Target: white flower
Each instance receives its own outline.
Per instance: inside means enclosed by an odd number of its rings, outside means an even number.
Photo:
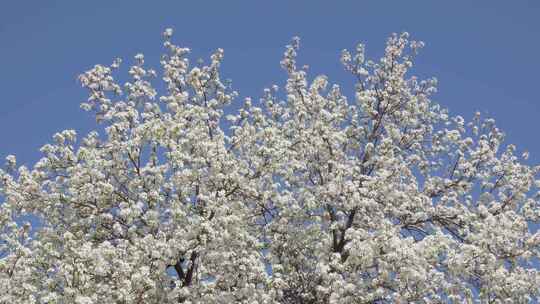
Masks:
[[[78,304],[94,304],[94,302],[90,297],[84,296],[77,296],[75,300],[75,303]]]
[[[171,28],[166,28],[164,32],[163,33],[164,38],[168,40],[169,39],[172,37],[173,33],[173,29]]]
[[[14,169],[16,166],[16,157],[13,155],[8,155],[6,158],[6,166],[12,169]]]
[[[143,67],[144,56],[137,53],[123,96],[111,73],[120,66],[116,59],[110,67],[98,65],[78,77],[90,97],[81,107],[96,114],[105,133],[91,132],[78,143],[73,129],[58,133],[40,150],[44,156],[32,169],[22,166],[15,172],[16,157],[6,156],[7,172],[0,170],[0,303],[222,303],[347,303],[384,301],[397,303],[420,302],[527,302],[540,300],[538,264],[540,237],[531,224],[540,220],[538,167],[531,167],[516,155],[515,145],[502,145],[503,134],[492,119],[481,120],[479,113],[467,125],[461,116],[454,117],[430,99],[436,91],[436,79],[420,80],[409,73],[421,42],[410,41],[408,33],[391,35],[380,61],[365,60],[365,48],[360,43],[354,52],[342,51],[341,61],[355,79],[354,98],[348,99],[337,85],[329,86],[326,76],[309,75],[307,69],[297,69],[298,37],[287,46],[281,63],[288,76],[278,97],[276,84],[265,90],[260,100],[247,97],[238,112],[226,107],[239,96],[221,76],[222,49],[212,54],[208,65],[191,66],[187,49],[172,43],[172,28],[164,31],[166,53],[161,60],[164,85],[153,86],[157,72]]]

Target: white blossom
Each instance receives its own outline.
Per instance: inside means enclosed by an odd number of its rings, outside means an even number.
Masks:
[[[163,90],[152,86],[158,72],[145,67],[143,54],[135,55],[135,64],[127,69],[131,79],[121,86],[112,75],[121,67],[119,58],[110,66],[96,65],[78,78],[90,96],[80,107],[94,113],[104,132],[93,131],[79,140],[73,129],[54,134],[52,143],[41,147],[43,157],[33,168],[17,167],[15,155],[6,157],[6,171],[0,169],[0,303],[500,303],[524,303],[540,300],[538,261],[540,257],[540,232],[533,230],[540,220],[540,168],[527,165],[528,152],[516,157],[516,146],[504,144],[504,134],[491,119],[483,119],[477,112],[468,123],[463,116],[454,116],[431,100],[437,85],[436,79],[421,80],[408,74],[423,43],[410,40],[408,33],[391,35],[380,60],[368,60],[363,43],[354,52],[342,51],[340,60],[356,82],[351,100],[325,75],[310,75],[307,66],[298,69],[299,37],[287,45],[281,64],[288,76],[280,91],[275,84],[264,90],[261,99],[247,97],[236,113],[228,107],[239,95],[219,73],[225,52],[218,48],[210,57],[210,63],[191,65],[190,50],[172,43],[173,29],[166,29],[163,34],[166,52],[161,59]]]

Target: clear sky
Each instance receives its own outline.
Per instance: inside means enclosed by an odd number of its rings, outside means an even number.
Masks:
[[[353,47],[359,42],[366,42],[368,57],[376,58],[383,50],[386,37],[393,32],[409,31],[414,39],[425,41],[426,47],[419,56],[414,73],[420,76],[436,76],[441,84],[435,101],[468,119],[478,110],[496,119],[499,126],[508,134],[507,141],[518,145],[518,151],[530,150],[532,162],[540,163],[540,145],[538,138],[540,123],[539,73],[540,69],[540,0],[450,1],[136,1],[6,1],[0,3],[0,157],[15,153],[21,163],[32,165],[40,156],[38,149],[49,140],[53,133],[70,127],[84,134],[93,127],[94,118],[78,107],[87,96],[76,80],[77,75],[98,63],[109,64],[114,57],[123,57],[128,64],[136,53],[142,52],[156,68],[162,50],[160,33],[167,27],[175,28],[174,42],[193,49],[193,59],[208,56],[212,50],[220,47],[225,49],[224,75],[232,80],[241,97],[250,96],[257,99],[265,86],[284,83],[285,75],[278,65],[285,46],[293,35],[303,38],[299,64],[309,64],[314,74],[326,73],[332,82],[350,85],[351,79],[342,69],[339,62],[340,49]]]

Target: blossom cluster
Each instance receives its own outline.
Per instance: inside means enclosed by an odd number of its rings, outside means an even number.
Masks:
[[[93,113],[105,132],[92,132],[79,139],[72,129],[58,133],[41,150],[43,157],[33,168],[18,166],[15,156],[7,156],[5,169],[0,171],[0,303],[473,303],[525,303],[540,300],[540,234],[536,228],[540,221],[540,167],[527,165],[527,154],[517,157],[516,146],[504,143],[504,135],[492,119],[484,119],[479,112],[468,122],[430,100],[436,91],[437,79],[422,80],[408,74],[423,43],[410,40],[408,33],[391,35],[381,60],[366,60],[365,46],[360,43],[354,52],[342,51],[341,62],[355,80],[355,96],[350,100],[324,75],[311,77],[306,69],[297,67],[300,40],[296,38],[287,46],[281,64],[288,76],[284,88],[268,87],[257,103],[248,98],[236,113],[226,109],[240,95],[219,74],[224,51],[220,48],[211,55],[209,63],[192,65],[189,59],[190,50],[172,43],[173,30],[167,29],[163,34],[166,53],[161,59],[163,93],[153,86],[159,73],[145,66],[143,54],[137,54],[129,73],[131,80],[121,86],[112,76],[122,62],[117,58],[111,66],[97,65],[78,78],[90,95],[81,108]]]

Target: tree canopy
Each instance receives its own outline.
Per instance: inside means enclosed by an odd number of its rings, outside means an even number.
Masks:
[[[110,66],[98,65],[78,77],[90,96],[80,107],[94,115],[102,131],[91,132],[79,140],[73,129],[54,134],[54,142],[41,147],[43,157],[31,168],[17,165],[15,156],[8,156],[0,180],[0,303],[446,303],[450,302],[525,303],[539,299],[540,215],[538,168],[526,164],[527,153],[518,156],[514,144],[503,144],[504,135],[493,120],[474,113],[469,121],[453,115],[430,99],[438,85],[435,79],[422,80],[408,74],[415,56],[424,43],[410,40],[408,33],[395,34],[388,38],[383,57],[376,61],[366,60],[364,46],[360,43],[354,52],[341,52],[343,67],[355,78],[354,97],[346,98],[339,85],[330,85],[326,76],[309,75],[307,68],[297,66],[298,37],[286,46],[281,65],[288,76],[282,89],[275,85],[266,89],[258,102],[247,97],[239,110],[228,110],[239,95],[219,74],[224,52],[218,48],[207,63],[190,64],[189,49],[173,44],[171,28],[163,32],[165,49],[159,73],[145,66],[143,54],[135,55],[135,64],[129,68],[130,80],[121,86],[112,76],[122,63],[118,58]]]

